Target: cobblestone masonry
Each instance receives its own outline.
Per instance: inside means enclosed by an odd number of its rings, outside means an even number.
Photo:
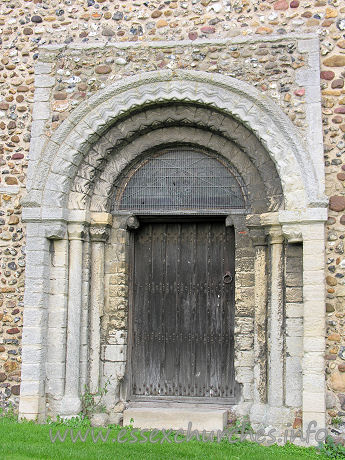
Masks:
[[[25,187],[31,124],[31,112],[34,88],[34,64],[39,60],[51,60],[56,78],[51,105],[52,111],[45,126],[49,136],[79,103],[110,83],[146,70],[169,69],[190,69],[227,74],[246,81],[278,102],[300,131],[309,129],[304,107],[305,97],[304,81],[296,83],[295,72],[307,65],[303,54],[297,50],[295,39],[283,37],[291,33],[315,32],[320,38],[321,80],[327,193],[330,198],[328,229],[326,281],[327,285],[327,381],[330,392],[327,403],[329,417],[334,417],[345,414],[345,353],[344,330],[345,264],[343,243],[345,219],[345,168],[342,157],[345,151],[345,88],[345,7],[340,0],[324,0],[212,1],[208,0],[176,1],[72,1],[13,1],[3,0],[0,7],[0,151],[1,173],[0,193],[1,205],[0,228],[1,261],[0,312],[0,401],[5,405],[10,400],[17,404],[19,391],[21,352],[20,348],[23,300],[25,253],[25,229],[21,221],[21,199]],[[106,48],[102,45],[83,53],[73,47],[76,42],[120,43]],[[60,44],[54,55],[39,50],[39,45]],[[155,45],[146,48],[142,43],[171,40],[171,46]],[[235,41],[229,46],[211,40],[235,36]],[[241,43],[241,38],[256,37],[252,43]],[[282,42],[266,41],[277,34]],[[175,40],[186,40],[188,45],[177,45]]]

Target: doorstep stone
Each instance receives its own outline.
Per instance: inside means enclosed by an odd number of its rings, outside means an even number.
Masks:
[[[176,430],[180,429],[187,430],[190,422],[192,422],[191,429],[200,431],[205,430],[209,432],[213,430],[223,430],[227,423],[227,410],[213,409],[185,408],[171,408],[167,407],[161,408],[139,408],[131,408],[124,410],[123,426],[131,425],[136,428],[147,429],[171,429]]]

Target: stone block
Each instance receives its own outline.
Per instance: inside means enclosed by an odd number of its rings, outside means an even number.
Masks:
[[[254,340],[253,335],[242,335],[238,334],[236,337],[236,343],[235,345],[238,350],[242,350],[244,351],[253,349],[253,342]]]
[[[308,313],[309,314],[305,314],[304,321],[304,336],[315,337],[325,336],[325,322],[323,314],[312,316]]]
[[[296,318],[303,317],[304,306],[303,303],[287,303],[286,306],[286,317],[289,318]]]
[[[28,303],[27,302],[26,307],[27,307],[25,311],[25,326],[37,328],[38,327],[44,327],[47,321],[47,312],[45,309],[37,307],[33,307]]]
[[[111,345],[115,344],[120,345],[126,344],[127,342],[127,331],[125,330],[120,330],[118,331],[114,331],[114,333],[110,334],[108,339],[108,343]]]
[[[249,351],[236,351],[235,354],[235,366],[244,367],[252,367],[254,364],[254,354],[253,350]]]
[[[19,419],[21,418],[25,418],[29,420],[34,420],[36,419],[38,414],[41,407],[41,397],[40,395],[34,396],[23,396],[20,398],[19,413]]]
[[[42,367],[40,363],[33,363],[24,362],[22,365],[21,369],[22,375],[23,380],[38,380],[38,381],[42,379]],[[38,360],[38,355],[37,357],[37,362]]]
[[[43,394],[44,390],[44,383],[41,381],[30,381],[26,380],[21,383],[20,392],[21,397],[32,396],[38,394]]]
[[[291,287],[302,287],[303,283],[303,278],[301,273],[294,273],[290,272],[292,273],[286,273],[285,278],[285,282],[286,286]]]
[[[298,407],[300,404],[302,393],[302,360],[297,356],[286,356],[286,394],[287,405],[291,406]]]
[[[308,374],[310,375],[304,375],[303,380],[303,387],[304,391],[308,392],[317,393],[323,393],[325,390],[325,380],[323,375],[321,376],[317,376],[313,374]]]
[[[302,259],[298,257],[288,257],[286,261],[286,273],[289,274],[297,274],[301,273],[302,267]]]
[[[286,321],[286,332],[289,337],[303,337],[303,319],[301,318],[287,318]]]
[[[305,434],[305,432],[310,422],[316,422],[316,428],[314,424],[310,427],[317,430],[320,429],[325,428],[326,424],[326,416],[325,412],[310,411],[304,410],[303,413],[303,430]]]
[[[305,352],[315,352],[324,353],[325,347],[325,337],[315,337],[306,336],[303,340],[303,345]]]
[[[50,395],[55,398],[61,397],[64,393],[65,383],[65,379],[54,378],[52,379],[47,377],[46,386],[46,391],[48,395]]]
[[[191,424],[191,431],[196,430],[200,431],[205,430],[209,432],[213,430],[223,430],[227,423],[227,410],[188,408],[174,408],[168,407],[166,408],[129,408],[124,411],[123,420],[124,426],[131,425],[137,428],[146,429],[159,429],[188,430],[189,424]]]
[[[126,362],[124,362],[120,361],[116,362],[107,361],[103,363],[103,372],[104,378],[109,378],[111,379],[111,383],[112,385],[117,384],[118,380],[121,380],[125,374]]]
[[[303,337],[301,336],[289,336],[291,337],[286,337],[286,350],[289,355],[293,356],[302,357],[303,355]]]
[[[304,353],[303,362],[303,370],[304,374],[315,375],[313,376],[318,376],[319,379],[320,375],[322,375],[323,380],[324,378],[324,369],[325,365],[324,354],[320,352],[306,352]]]
[[[35,86],[38,88],[49,88],[53,86],[55,82],[55,78],[48,75],[40,74],[39,74],[35,76]]]
[[[27,363],[32,363],[36,362],[37,356],[42,352],[42,348],[38,345],[34,345],[30,346],[31,345],[25,345],[22,350],[22,360]]]
[[[234,329],[235,334],[239,334],[244,335],[253,333],[254,327],[253,318],[249,317],[240,317],[235,319],[235,331]]]
[[[286,287],[286,302],[302,302],[303,300],[303,289],[300,287]]]
[[[45,336],[45,331],[40,327],[32,327],[30,326],[26,327],[26,322],[24,319],[24,325],[22,339],[22,343],[23,345],[30,344],[28,345],[42,344]]]
[[[126,357],[127,347],[126,345],[104,345],[102,348],[102,359],[106,361],[116,362],[119,361],[126,361]]]
[[[325,412],[326,408],[325,399],[325,392],[312,392],[308,390],[304,390],[303,393],[303,411],[310,412]]]
[[[254,377],[253,373],[253,369],[250,367],[237,367],[235,370],[236,377],[236,381],[240,383],[249,383],[253,382]]]
[[[239,272],[239,273],[244,272],[252,272],[254,268],[254,259],[252,258],[243,258],[245,257],[241,258],[236,260],[236,269],[235,267],[236,273]]]

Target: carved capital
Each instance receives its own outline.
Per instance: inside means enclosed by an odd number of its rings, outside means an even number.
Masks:
[[[139,228],[140,227],[140,223],[137,217],[133,215],[131,216],[129,216],[126,221],[126,226],[128,230],[135,230]]]
[[[108,238],[110,233],[110,229],[108,226],[100,225],[91,225],[89,230],[90,234],[91,241],[96,242],[106,242]]]
[[[254,246],[266,246],[267,244],[267,236],[264,228],[262,227],[249,227],[249,235],[251,239]]]
[[[302,230],[302,229],[301,225],[295,224],[285,224],[282,226],[282,230],[285,237],[290,244],[295,243],[299,243],[303,241]]]
[[[268,227],[267,228],[267,232],[270,244],[282,244],[284,240],[284,236],[283,234],[281,225],[272,225]]]
[[[82,224],[69,224],[68,227],[68,239],[71,240],[84,240],[86,235],[86,230],[84,225]]]
[[[66,236],[66,231],[67,227],[65,222],[58,222],[50,224],[49,224],[45,226],[45,234],[46,238],[53,240],[60,240],[65,238]]]

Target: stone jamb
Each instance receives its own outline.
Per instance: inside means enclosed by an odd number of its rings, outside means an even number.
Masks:
[[[105,285],[104,280],[105,248],[105,244],[109,236],[112,216],[105,213],[100,215],[95,213],[91,219],[92,222],[89,229],[91,241],[91,278],[90,301],[90,329],[89,338],[90,342],[89,355],[89,384],[91,393],[95,393],[99,390],[100,370],[101,342],[101,334],[100,319],[103,315],[104,307]]]
[[[254,251],[250,246],[245,214],[241,215],[232,214],[226,217],[225,226],[234,226],[235,242],[235,306],[234,329],[234,353],[235,375],[235,381],[242,385],[241,400],[236,407],[243,415],[247,415],[253,402],[253,388],[254,376],[253,372],[254,358],[254,351],[252,345],[252,341],[254,326],[254,303],[250,301],[254,296],[254,288],[253,283],[248,282],[249,277],[254,277]],[[248,346],[248,338],[250,341],[250,346]]]
[[[311,210],[304,218],[300,219],[293,213],[281,211],[280,220],[283,225],[283,232],[290,242],[303,242],[303,406],[303,427],[305,431],[310,422],[316,421],[318,429],[325,428],[326,423],[325,384],[325,363],[324,359],[325,349],[325,281],[324,277],[325,255],[325,223],[327,219],[327,209]]]
[[[267,314],[267,236],[264,228],[260,226],[249,226],[249,235],[252,241],[255,251],[254,271],[255,277],[255,287],[254,291],[255,299],[254,338],[254,405],[259,406],[267,403],[267,332],[266,328]],[[256,408],[255,413],[260,409]]]

